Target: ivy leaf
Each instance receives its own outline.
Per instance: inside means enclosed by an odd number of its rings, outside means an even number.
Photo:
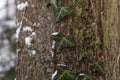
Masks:
[[[94,63],[92,66],[92,70],[95,72],[103,72],[103,62],[99,61],[98,63]]]
[[[80,48],[80,56],[79,60],[89,59],[90,57],[90,55],[87,49],[86,48],[82,48],[81,50]]]
[[[76,72],[68,69],[65,68],[67,67],[59,66],[57,69],[58,73],[57,74],[54,78],[54,80],[75,80],[76,76]]]
[[[100,47],[100,45],[103,43],[99,40],[97,40],[93,42],[89,45],[92,46],[94,49],[95,50]]]
[[[56,52],[59,53],[60,53],[61,50],[65,48],[72,47],[76,46],[75,45],[75,43],[72,38],[68,35],[69,36],[62,37],[60,41],[61,42],[56,42],[56,47],[55,45],[56,49]]]
[[[58,33],[57,35],[51,35],[51,39],[55,41],[57,43],[55,45],[56,53],[60,53],[61,50],[65,48],[74,47],[75,46],[75,42],[74,41],[70,35],[65,36],[64,37],[62,33]]]
[[[70,14],[70,10],[69,6],[65,5],[67,6],[58,7],[56,10],[56,17],[55,21],[58,22],[62,20],[62,19]]]
[[[57,42],[60,42],[63,36],[62,33],[58,33],[57,35],[52,35],[51,33],[51,39]]]

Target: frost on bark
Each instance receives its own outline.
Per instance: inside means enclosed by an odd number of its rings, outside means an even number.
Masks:
[[[93,76],[93,80],[119,80],[120,72],[120,49],[119,51],[120,45],[120,27],[119,29],[120,21],[120,6],[120,1],[118,0],[59,0],[59,2],[63,5],[67,4],[70,6],[71,10],[71,15],[62,20],[61,22],[57,23],[57,25],[60,29],[59,30],[65,35],[70,34],[74,39],[76,43],[76,47],[72,48],[67,48],[61,51],[62,54],[57,54],[57,60],[56,58],[57,64],[62,64],[67,65],[68,68],[74,70],[79,74],[81,73],[90,74]],[[52,42],[50,38],[51,33],[55,31],[56,30],[54,20],[55,14],[54,16],[54,11],[53,7],[46,7],[46,5],[45,0],[28,0],[28,4],[29,4],[27,8],[21,11],[17,10],[17,22],[19,22],[23,21],[22,27],[20,33],[18,41],[18,50],[19,50],[17,59],[16,64],[17,65],[16,70],[16,79],[19,80],[50,80],[53,70],[53,58],[50,52],[51,48]],[[100,61],[104,62],[103,63],[103,70],[104,70],[101,74],[97,73],[94,73],[91,69],[91,65]],[[32,42],[30,46],[29,47],[25,45],[25,38],[28,37],[32,38]],[[26,26],[30,26],[32,29],[32,31],[24,31],[23,30]],[[36,51],[36,54],[32,55],[31,54],[32,49]],[[18,0],[18,4],[22,2],[24,2],[27,0]],[[37,33],[36,34],[36,36],[31,36],[32,33],[33,32]],[[85,53],[85,56],[82,55]],[[78,80],[80,79],[82,78],[78,78]]]

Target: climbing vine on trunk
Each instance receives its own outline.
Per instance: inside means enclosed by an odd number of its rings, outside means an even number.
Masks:
[[[79,76],[83,76],[83,80],[92,80],[93,78],[92,74],[91,73],[87,74],[78,73],[73,70],[70,70],[66,68],[69,66],[57,65],[56,59],[56,55],[61,53],[62,50],[66,48],[75,47],[75,42],[71,35],[70,34],[68,35],[63,35],[62,32],[55,31],[55,33],[54,31],[51,35],[51,39],[53,40],[52,50],[53,49],[54,67],[54,72],[53,76],[54,75],[52,79],[55,80],[76,80]],[[46,0],[47,6],[48,8],[50,5],[54,8],[55,12],[55,24],[61,23],[59,22],[66,18],[71,14],[70,7],[67,5],[63,5],[65,6],[60,5],[57,0]],[[102,73],[103,71],[103,64],[100,60],[99,62],[95,63],[94,62],[91,66],[91,71],[97,73]],[[93,4],[92,0],[90,0],[92,6],[93,12],[93,14],[95,18],[94,23],[96,23],[96,12],[94,10],[93,6],[92,2]],[[97,43],[93,44],[90,45],[96,48],[99,46],[99,43],[97,47]],[[84,57],[87,56],[89,59],[88,54],[84,54],[83,58]],[[57,27],[60,29],[58,25]],[[96,32],[95,34],[97,34]],[[56,72],[57,70],[57,74]],[[82,60],[82,57],[81,58]]]

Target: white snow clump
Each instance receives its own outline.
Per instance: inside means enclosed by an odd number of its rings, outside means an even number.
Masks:
[[[22,1],[22,3],[17,5],[17,9],[21,11],[27,7],[28,6],[28,2],[23,3]]]

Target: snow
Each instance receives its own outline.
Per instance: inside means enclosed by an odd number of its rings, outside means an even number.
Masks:
[[[36,33],[34,32],[32,32],[31,36],[36,36]]]
[[[25,44],[29,47],[31,44],[32,38],[28,37],[26,37],[25,40]]]
[[[22,20],[19,24],[19,26],[16,31],[16,38],[18,39],[19,38],[19,34],[21,30],[22,24]]]
[[[84,76],[85,74],[84,73],[80,73],[79,76]]]
[[[28,31],[32,32],[32,28],[29,26],[27,26],[23,28],[23,31]]]
[[[52,44],[51,48],[54,49],[55,49],[55,43],[57,42],[53,41]],[[53,50],[50,50],[50,52],[53,58],[54,54]]]
[[[51,49],[50,52],[53,58],[54,54],[54,53]]]
[[[67,65],[63,64],[57,64],[57,66],[64,66],[65,67]]]
[[[33,49],[31,52],[32,55],[35,55],[36,53],[35,49],[34,51]]]
[[[28,56],[32,56],[36,54],[36,50],[30,50],[28,54],[30,55]]]
[[[55,41],[53,41],[52,44],[52,49],[56,48],[55,47]]]
[[[16,37],[18,40],[19,36],[19,35],[21,27],[20,27],[18,28],[17,28],[16,33]]]
[[[28,2],[23,3],[22,1],[22,3],[17,5],[17,9],[19,10],[23,10],[24,9],[28,6]]]
[[[40,25],[40,23],[33,23],[33,26],[39,27]]]
[[[58,33],[59,32],[55,32],[50,35],[57,35]]]
[[[54,80],[54,78],[57,74],[57,69],[52,75],[52,80]]]

